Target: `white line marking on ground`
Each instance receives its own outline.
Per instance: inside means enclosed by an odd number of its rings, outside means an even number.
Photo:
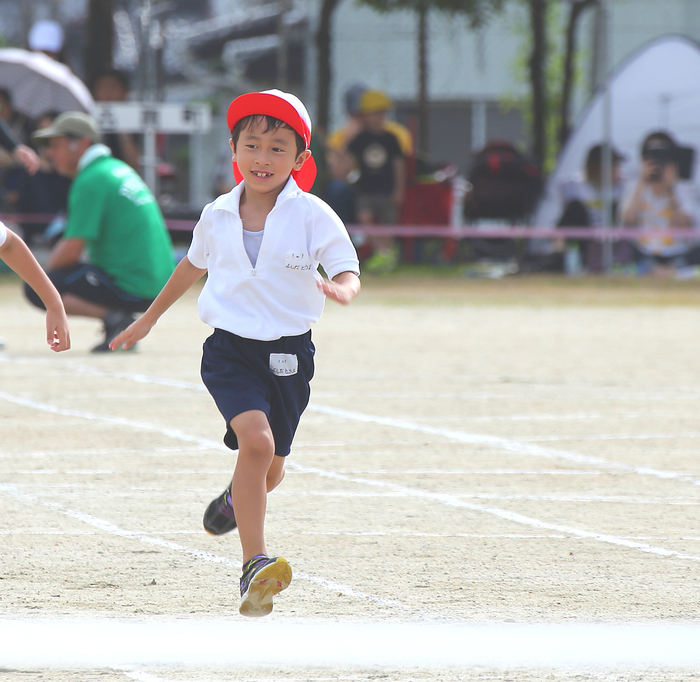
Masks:
[[[489,514],[519,524],[569,534],[575,537],[590,539],[609,544],[635,549],[650,554],[700,562],[700,557],[624,539],[619,537],[551,523],[499,508],[477,505],[463,501],[456,495],[432,492],[372,479],[353,477],[289,462],[288,468],[301,472],[315,474],[322,477],[361,484],[405,494],[421,499],[427,499],[451,506]],[[162,433],[174,438],[180,438],[189,442],[205,443],[213,441],[192,436],[179,431],[146,424],[129,420],[70,410],[65,410],[34,401],[24,399],[0,392],[0,399],[40,410],[111,423],[117,421],[120,425]],[[354,415],[361,421],[369,421],[391,425],[404,425],[397,427],[421,430],[419,426],[386,418],[375,417],[333,408],[322,408],[325,413],[347,417]],[[481,440],[503,442],[503,446],[517,450],[524,448],[528,450],[534,446],[526,446],[501,438],[486,436],[475,436],[458,432],[454,435],[461,438],[476,438],[479,443]],[[679,478],[679,474],[672,474],[668,472],[657,472],[651,475],[660,475],[664,478]],[[653,471],[625,465],[618,465],[636,471]],[[222,444],[214,443],[217,448],[226,449]]]
[[[211,448],[228,451],[225,445],[216,441],[191,435],[179,430],[166,427],[161,427],[124,418],[98,414],[65,408],[59,408],[52,405],[18,397],[4,392],[0,392],[0,399],[29,408],[59,415],[76,417],[91,421],[98,421],[119,426],[125,426],[132,429],[156,432],[168,437]]]
[[[566,534],[576,537],[590,539],[605,543],[637,550],[659,556],[670,557],[700,562],[700,556],[687,554],[638,542],[627,540],[621,537],[590,531],[583,529],[551,523],[499,508],[482,506],[464,501],[459,496],[446,493],[439,493],[412,488],[384,481],[341,475],[337,473],[300,465],[296,463],[289,463],[289,467],[330,479],[362,484],[374,487],[383,488],[398,492],[403,492],[416,498],[432,500],[453,507],[467,509],[472,511],[485,513],[519,524]]]
[[[669,472],[649,467],[639,467],[593,457],[557,450],[500,437],[480,434],[473,434],[423,425],[403,420],[360,413],[343,409],[311,403],[306,410],[360,422],[381,424],[404,430],[413,431],[434,435],[456,442],[479,445],[485,445],[516,454],[557,459],[615,469],[626,472],[669,480],[679,480],[700,486],[700,480],[678,472]],[[71,364],[71,370],[96,375],[124,379],[141,383],[154,384],[202,392],[206,389],[200,384],[133,373],[109,372],[85,365]],[[67,411],[67,416],[80,416],[79,413]],[[210,442],[203,439],[198,439],[193,442]],[[225,447],[217,443],[217,447]],[[6,394],[0,394],[1,399]]]
[[[620,476],[620,472],[585,470],[450,470],[446,469],[422,470],[383,469],[379,470],[358,470],[338,469],[336,473],[358,475],[417,476],[433,475],[440,476],[478,476],[482,475],[493,476],[589,476]],[[187,476],[206,475],[231,475],[231,469],[214,470],[198,469],[166,470],[162,469],[77,469],[73,470],[61,469],[13,469],[0,471],[0,475],[6,474],[19,475],[54,475],[58,474],[67,475],[151,475],[158,476],[183,475]],[[93,454],[114,454],[114,451],[95,452],[81,453],[86,455]],[[288,471],[290,475],[303,475],[303,472]],[[62,456],[70,453],[61,453]],[[134,453],[132,448],[129,452]]]
[[[436,669],[477,667],[527,667],[551,669],[565,667],[643,667],[690,668],[700,665],[700,624],[560,624],[468,623],[300,621],[273,617],[260,622],[240,619],[199,620],[17,619],[0,619],[0,640],[4,643],[0,663],[5,668],[133,668],[138,665],[209,668],[237,666],[332,667],[363,668],[376,667]]]
[[[455,498],[462,499],[567,503],[591,503],[674,506],[700,506],[700,499],[690,499],[678,497],[656,498],[619,495],[583,495],[576,492],[552,495],[482,493],[451,493]],[[137,486],[120,484],[118,490],[96,486],[92,481],[88,483],[32,484],[34,490],[60,491],[63,496],[78,496],[82,498],[94,497],[131,498],[140,492],[150,497],[158,496],[171,497],[172,493],[157,486]],[[404,491],[372,492],[340,489],[310,490],[287,490],[276,490],[275,495],[299,499],[305,498],[324,497],[336,499],[341,498],[405,498],[414,496]],[[209,489],[187,486],[180,491],[183,493],[209,493]],[[215,472],[220,475],[230,475],[229,471]],[[300,474],[304,472],[288,472]]]
[[[241,562],[198,549],[178,544],[160,537],[123,529],[113,523],[67,507],[54,501],[39,499],[35,496],[22,493],[16,486],[0,484],[0,491],[21,499],[33,505],[40,504],[67,516],[93,526],[109,534],[149,544],[188,555],[193,558],[225,565],[240,570]],[[295,571],[295,578],[305,580],[330,591],[382,606],[404,609],[408,608],[402,603],[395,600],[383,598],[356,590],[348,586],[324,578]]]
[[[668,439],[696,439],[700,438],[700,432],[689,432],[685,433],[674,433],[670,434],[666,433],[632,434],[610,434],[586,435],[582,434],[576,435],[532,436],[524,436],[518,439],[525,442],[548,442],[571,441],[605,441],[628,440],[645,440]]]
[[[423,538],[446,539],[451,538],[474,539],[521,539],[525,540],[550,539],[571,539],[569,535],[560,534],[508,533],[440,533],[389,531],[298,531],[286,531],[280,530],[275,533],[282,536],[303,536],[364,537],[407,538]],[[15,529],[13,530],[0,530],[0,536],[34,536],[97,536],[97,531],[73,531],[46,529]],[[686,536],[675,537],[661,536],[620,536],[624,539],[638,541],[700,541],[700,537]],[[151,536],[174,535],[184,535],[201,536],[201,530],[172,530],[164,529],[157,532],[149,532],[141,531],[143,535]]]

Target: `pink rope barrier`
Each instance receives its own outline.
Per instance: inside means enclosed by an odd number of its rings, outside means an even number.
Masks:
[[[638,239],[644,234],[640,229],[627,227],[571,227],[561,228],[518,225],[498,227],[491,226],[485,227],[437,225],[347,225],[348,232],[353,236],[370,236],[377,235],[410,238],[442,238],[457,239],[478,238],[501,239],[555,239],[559,238],[598,241],[617,241]],[[18,222],[49,223],[57,216],[46,214],[8,214],[0,214],[0,220],[7,222]],[[660,232],[654,232],[655,237],[667,236],[677,238],[687,238],[700,240],[700,228],[678,228]],[[166,224],[169,230],[180,232],[192,232],[197,220],[176,219],[166,219]]]

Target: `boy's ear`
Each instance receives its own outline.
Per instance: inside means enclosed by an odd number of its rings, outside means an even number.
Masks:
[[[235,148],[234,144],[232,139],[229,139],[229,143],[232,153],[232,158],[235,160],[236,155]]]
[[[306,160],[311,156],[311,152],[308,150],[303,151],[297,158],[294,166],[294,170],[299,170],[303,165]]]

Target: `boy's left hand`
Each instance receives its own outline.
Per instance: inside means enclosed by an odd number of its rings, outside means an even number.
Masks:
[[[346,272],[336,276],[333,281],[326,280],[320,277],[317,278],[317,287],[328,297],[343,305],[347,305],[356,297],[359,292],[359,278],[353,273]]]

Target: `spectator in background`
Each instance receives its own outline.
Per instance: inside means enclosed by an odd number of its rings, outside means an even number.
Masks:
[[[13,110],[10,92],[0,87],[0,185],[2,192],[0,199],[0,205],[5,210],[10,209],[13,198],[12,192],[16,189],[17,175],[21,164],[29,173],[34,173],[38,170],[40,162],[39,158],[35,151],[26,144],[26,138],[27,130],[22,120],[18,119],[17,113]]]
[[[336,152],[342,152],[347,148],[347,144],[363,129],[363,115],[360,107],[362,95],[370,89],[358,83],[348,88],[345,94],[345,108],[348,119],[345,125],[331,132],[326,139],[326,144],[329,150]],[[394,134],[398,141],[404,156],[409,158],[413,153],[413,141],[410,131],[404,126],[396,121],[385,117],[383,123],[384,129]]]
[[[15,135],[10,127],[5,123],[4,119],[0,115],[0,147],[8,152],[11,159],[21,164],[31,173],[36,172],[39,167],[39,158],[35,151],[20,141]]]
[[[603,154],[606,147],[601,144],[596,144],[589,149],[586,159],[584,172],[582,177],[573,178],[562,183],[561,190],[563,209],[559,222],[559,226],[606,226],[609,220],[604,214],[603,197]],[[617,224],[617,213],[618,205],[622,192],[622,181],[620,169],[624,156],[612,148],[611,153],[611,176],[612,182],[611,195],[613,212],[612,219],[612,225]]]
[[[360,107],[362,128],[348,143],[347,149],[357,162],[359,175],[354,185],[357,195],[357,215],[360,223],[365,225],[396,224],[405,195],[406,183],[406,166],[404,154],[395,135],[385,129],[386,116],[392,102],[384,92],[369,90],[363,93],[360,99]],[[393,269],[398,264],[398,250],[392,237],[375,235],[368,239],[373,252],[365,266],[368,271],[380,272]]]
[[[117,69],[109,69],[99,74],[93,83],[92,92],[95,102],[127,102],[129,98],[129,80],[126,73]],[[140,167],[141,150],[134,136],[127,133],[106,133],[103,139],[104,143],[110,148],[114,157],[125,162],[138,171]]]
[[[583,175],[563,182],[561,188],[563,209],[558,223],[558,227],[607,227],[619,224],[619,205],[623,190],[621,165],[625,157],[613,148],[611,152],[611,191],[612,217],[605,216],[603,177],[604,152],[608,148],[602,144],[596,144],[590,148],[587,154]],[[583,266],[589,271],[598,272],[603,270],[603,262],[602,243],[590,240],[578,242],[569,242],[569,247],[574,246],[579,249]],[[613,264],[623,264],[632,260],[629,245],[624,242],[616,242],[613,246]]]
[[[43,20],[35,23],[30,30],[28,37],[29,50],[41,52],[59,62],[66,63],[64,47],[64,33],[62,28],[57,22],[50,20]]]
[[[622,221],[625,226],[639,227],[642,234],[636,245],[638,264],[642,271],[661,275],[674,273],[685,266],[700,264],[700,247],[686,239],[680,239],[664,233],[670,228],[688,228],[695,225],[697,220],[698,197],[696,188],[689,181],[690,163],[683,163],[684,154],[691,151],[680,148],[669,134],[663,131],[656,131],[647,136],[643,142],[641,150],[642,164],[638,179],[625,195],[622,202]]]
[[[51,163],[45,146],[40,146],[39,151],[40,166],[36,173],[32,174],[21,168],[17,174],[16,183],[12,191],[8,193],[8,202],[11,208],[21,214],[38,214],[55,217],[51,223],[30,221],[23,221],[21,224],[25,241],[31,244],[36,235],[43,233],[45,238],[52,240],[59,236],[64,226],[71,178],[58,173]],[[53,110],[40,116],[37,123],[37,130],[48,129],[59,114]]]
[[[11,93],[7,88],[0,88],[0,116],[7,128],[9,128],[20,144],[28,145],[30,141],[30,136],[33,129],[33,121],[23,114],[14,109]]]
[[[64,235],[50,252],[47,273],[61,295],[67,314],[102,319],[105,340],[94,348],[92,352],[107,352],[112,339],[135,319],[132,314],[146,310],[174,270],[172,244],[156,200],[137,173],[125,163],[113,158],[108,147],[100,143],[100,131],[95,119],[81,112],[67,112],[58,116],[50,127],[34,132],[35,139],[48,141],[50,158],[57,171],[74,179],[69,195],[69,213]],[[35,291],[27,287],[25,291],[31,303],[43,307]],[[83,261],[84,251],[89,257],[89,263]]]

